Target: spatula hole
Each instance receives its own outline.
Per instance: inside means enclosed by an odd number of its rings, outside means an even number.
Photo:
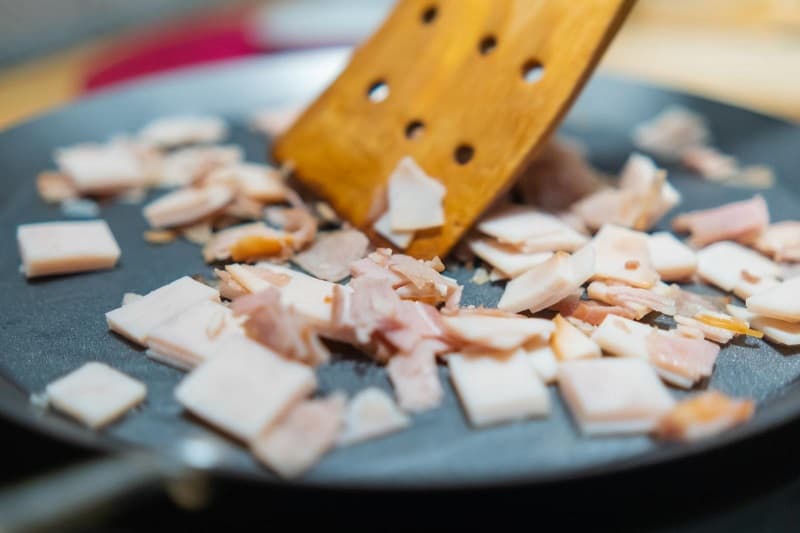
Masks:
[[[437,17],[438,13],[438,7],[435,5],[430,5],[422,12],[421,16],[421,20],[423,24],[430,24],[434,22]]]
[[[497,41],[496,37],[492,35],[488,35],[481,40],[479,44],[479,50],[482,55],[487,55],[495,49],[497,45]]]
[[[377,80],[368,87],[367,94],[368,99],[373,102],[376,103],[382,102],[388,98],[390,92],[388,84],[383,80]]]
[[[413,120],[406,125],[405,132],[406,139],[413,140],[420,137],[424,133],[425,127],[424,123],[419,120]]]
[[[467,144],[460,144],[456,149],[454,153],[454,158],[457,163],[461,165],[465,165],[473,159],[475,150],[471,145]]]
[[[521,70],[524,81],[530,84],[536,83],[538,81],[544,76],[544,66],[538,60],[532,59],[525,62]]]

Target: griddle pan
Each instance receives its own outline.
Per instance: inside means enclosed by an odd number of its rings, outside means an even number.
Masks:
[[[708,387],[758,400],[757,415],[744,426],[695,444],[664,444],[644,436],[589,438],[580,436],[555,388],[551,388],[554,412],[545,420],[532,420],[478,431],[469,427],[449,382],[446,368],[439,368],[446,392],[442,407],[413,417],[412,428],[385,438],[333,451],[300,480],[281,482],[240,447],[184,413],[172,393],[184,373],[146,358],[142,350],[108,332],[103,313],[118,306],[124,291],[144,293],[189,273],[213,277],[197,246],[180,240],[165,246],[148,245],[141,236],[146,227],[140,205],[108,204],[100,208],[123,250],[121,262],[113,271],[27,280],[21,275],[13,238],[17,224],[63,219],[58,207],[44,204],[35,194],[35,174],[54,165],[50,156],[57,147],[137,130],[149,120],[171,114],[220,114],[232,124],[230,141],[243,146],[249,160],[265,162],[269,141],[249,130],[248,118],[255,110],[306,101],[323,88],[345,64],[348,50],[330,49],[239,61],[146,79],[99,94],[0,133],[0,223],[5,251],[0,257],[0,291],[3,308],[0,327],[0,413],[36,431],[112,453],[110,458],[59,479],[76,494],[63,508],[105,496],[192,468],[223,477],[244,477],[266,483],[330,489],[411,490],[508,487],[589,478],[706,453],[792,421],[800,412],[800,350],[774,346],[752,338],[739,338],[723,349]],[[750,164],[768,164],[778,176],[777,185],[764,191],[774,221],[800,216],[800,127],[730,105],[601,75],[591,81],[562,127],[562,132],[587,144],[592,164],[609,173],[617,173],[633,149],[629,134],[633,126],[671,105],[681,105],[706,116],[711,126],[716,146]],[[93,432],[30,404],[28,396],[88,360],[100,360],[148,384],[147,403],[102,432]],[[365,359],[343,354],[334,364],[319,368],[320,393],[338,390],[353,393],[370,385],[392,390],[384,369]],[[675,166],[667,165],[672,182],[684,195],[679,210],[697,209],[751,197],[755,191],[705,182]],[[502,284],[473,285],[470,271],[451,263],[447,270],[465,286],[463,304],[494,306],[502,292]],[[27,494],[19,490],[11,505],[19,507]],[[667,229],[672,212],[657,229]]]

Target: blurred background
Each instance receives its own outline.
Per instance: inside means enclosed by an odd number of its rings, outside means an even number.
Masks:
[[[354,44],[369,33],[387,12],[395,0],[0,0],[0,128],[87,94],[149,74],[215,61],[323,45]],[[603,70],[710,96],[800,122],[800,0],[641,0],[603,61]]]

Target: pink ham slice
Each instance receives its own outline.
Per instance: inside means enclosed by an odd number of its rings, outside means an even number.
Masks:
[[[284,359],[260,344],[244,336],[230,336],[217,349],[217,353],[187,376],[175,389],[175,396],[182,406],[206,422],[245,442],[251,442],[276,423],[283,414],[313,391],[316,386],[314,372],[307,366]]]
[[[654,268],[664,281],[680,281],[689,279],[696,272],[698,263],[695,252],[668,232],[658,232],[649,235],[647,242],[649,254]]]
[[[255,457],[282,477],[288,479],[299,477],[312,467],[329,450],[333,448],[344,421],[344,412],[347,401],[344,393],[335,393],[327,398],[308,400],[299,403],[289,410],[283,418],[273,427],[269,428],[250,443],[250,448]]]
[[[382,390],[375,387],[369,387],[356,394],[349,402],[345,416],[345,427],[339,437],[338,443],[342,446],[350,445],[376,438],[382,437],[409,427],[411,423],[410,418],[400,410],[390,396]]]
[[[147,390],[144,384],[102,363],[90,362],[67,375],[49,384],[46,389],[49,402],[52,406],[91,428],[96,429],[109,424],[143,401],[146,395]]]
[[[396,319],[400,326],[395,329],[386,330],[382,332],[383,337],[399,351],[409,353],[424,339],[435,339],[441,341],[444,336],[444,324],[438,311],[432,306],[421,302],[401,301],[398,305]]]
[[[292,238],[292,243],[295,250],[301,250],[314,241],[318,227],[317,220],[308,210],[303,207],[282,208],[272,207],[265,210],[266,217],[270,223],[280,227],[285,232],[291,234]]]
[[[48,275],[71,273],[114,268],[121,254],[120,249],[106,222],[102,220],[89,221],[48,222],[22,225],[17,228],[17,241],[25,275],[29,278]]]
[[[553,254],[549,252],[528,253],[520,251],[511,245],[503,244],[489,238],[480,238],[468,240],[468,245],[473,253],[502,273],[506,278],[513,278],[551,258]]]
[[[56,150],[55,159],[60,171],[69,176],[72,182],[81,194],[108,194],[145,185],[147,178],[145,164],[134,146],[128,142],[119,140],[103,144],[82,144]]]
[[[751,296],[745,301],[748,310],[762,316],[792,323],[800,323],[800,276],[785,281],[764,291]]]
[[[636,146],[643,150],[653,153],[663,158],[675,160],[679,159],[686,149],[702,145],[711,137],[705,120],[701,115],[680,106],[670,106],[651,119],[637,126],[633,133],[633,139]]]
[[[317,278],[333,282],[341,281],[349,275],[350,264],[364,257],[367,251],[369,240],[363,233],[354,229],[345,229],[324,234],[320,234],[315,242],[309,248],[293,257],[292,262],[296,264]]]
[[[410,353],[400,353],[391,358],[387,366],[387,371],[396,393],[399,405],[403,410],[411,412],[421,412],[436,408],[440,405],[443,395],[443,390],[439,378],[436,363],[436,354],[447,350],[450,346],[435,339],[427,339],[419,342]]]
[[[700,339],[693,339],[654,330],[646,339],[650,363],[653,364],[660,376],[666,381],[683,388],[690,388],[699,381],[710,376],[720,349],[719,345]]]
[[[658,281],[659,277],[652,264],[649,253],[646,234],[617,226],[605,225],[595,236],[591,244],[595,252],[595,270],[592,279],[597,280],[610,280],[622,282],[635,287],[650,288]]]
[[[761,195],[756,195],[752,199],[728,204],[715,208],[690,212],[679,215],[673,219],[673,230],[680,232],[690,232],[691,242],[697,246],[704,246],[714,242],[726,240],[735,240],[746,243],[752,242],[769,225],[769,214],[766,202]]]
[[[777,261],[781,261],[800,262],[800,221],[785,221],[772,224],[765,229],[759,236],[754,245],[759,251],[771,256]]]
[[[561,251],[574,251],[586,244],[588,239],[557,217],[532,207],[516,205],[508,205],[496,211],[478,223],[477,229],[483,233],[491,236],[501,243],[510,245],[522,252],[529,253]]]
[[[744,422],[751,418],[756,407],[752,400],[739,400],[733,399],[717,391],[708,391],[682,401],[678,404],[661,419],[656,429],[656,434],[659,438],[667,440],[694,441],[710,437]]]
[[[156,185],[163,187],[180,187],[187,186],[200,182],[213,171],[218,168],[240,162],[244,156],[243,151],[237,146],[227,145],[225,146],[200,146],[184,148],[173,151],[164,156],[156,174]]]
[[[143,213],[150,226],[154,228],[164,228],[185,225],[195,222],[220,210],[234,198],[234,192],[227,186],[214,185],[201,188],[187,188],[172,192],[145,206]]]
[[[643,289],[614,283],[592,282],[588,289],[589,296],[608,304],[626,307],[641,317],[651,310],[671,316],[676,313],[676,304],[675,299],[668,295],[648,289]]]
[[[274,203],[286,200],[286,186],[278,170],[268,165],[249,163],[239,163],[221,167],[210,173],[205,180],[210,184],[214,183],[226,185],[234,188],[243,196],[259,203],[255,205],[261,206],[260,202],[267,203]]]

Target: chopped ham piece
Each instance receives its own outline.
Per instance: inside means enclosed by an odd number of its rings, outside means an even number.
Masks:
[[[250,448],[256,458],[284,478],[289,479],[298,477],[308,470],[329,450],[334,447],[336,440],[344,422],[344,413],[347,400],[343,393],[335,393],[326,398],[307,400],[297,404],[274,426],[256,437],[250,444]]]
[[[409,256],[401,254],[394,254],[387,258],[388,269],[408,282],[396,288],[397,294],[405,299],[418,300],[433,304],[445,303],[447,309],[457,308],[461,295],[461,288],[455,280],[441,275],[438,270],[443,270],[441,261],[436,258],[437,263],[421,261]]]
[[[649,325],[613,315],[608,315],[592,335],[591,339],[597,343],[604,351],[620,357],[645,359],[648,357],[647,338],[655,329]]]
[[[251,442],[270,427],[294,405],[310,394],[316,386],[315,374],[309,367],[282,358],[260,344],[246,337],[235,335],[226,338],[217,348],[217,355],[210,358],[187,376],[176,388],[175,395],[180,404],[195,415],[242,441]]]
[[[350,267],[351,274],[353,278],[365,276],[381,278],[388,282],[394,289],[407,283],[407,279],[388,268],[391,255],[391,250],[385,249],[378,249],[376,252],[369,254],[366,258],[353,262]]]
[[[331,306],[334,284],[282,266],[260,263],[255,266],[245,265],[228,265],[226,269],[236,281],[251,292],[255,293],[272,286],[280,288],[281,296],[284,305],[293,307],[296,311],[311,321],[320,324],[329,324],[331,320]]]
[[[557,358],[562,361],[578,359],[598,358],[602,356],[600,347],[597,344],[559,314],[554,318],[553,322],[555,326],[550,343],[553,351]]]
[[[28,278],[57,274],[62,274],[114,268],[122,253],[106,222],[102,220],[88,221],[48,222],[22,225],[17,227],[17,240],[23,271]]]
[[[108,194],[144,185],[147,178],[145,166],[139,154],[129,143],[122,141],[112,141],[106,144],[86,143],[56,150],[55,159],[60,171],[69,177],[77,189],[82,194]]]
[[[728,204],[715,208],[690,212],[679,215],[673,219],[673,230],[681,232],[689,232],[691,242],[697,246],[704,246],[714,242],[728,240],[735,240],[746,243],[754,241],[769,224],[769,214],[766,202],[762,196],[756,195],[752,199]]]
[[[649,360],[659,374],[665,381],[683,388],[690,388],[697,382],[711,375],[720,347],[717,345],[702,339],[693,339],[654,330],[646,339]]]
[[[363,233],[354,229],[344,229],[319,235],[318,239],[307,249],[291,258],[293,262],[316,277],[328,281],[337,282],[347,277],[350,273],[349,267],[351,263],[364,257],[367,251],[369,240]]]
[[[154,120],[145,125],[139,133],[140,140],[164,148],[171,148],[188,144],[209,143],[220,142],[227,134],[227,127],[224,121],[218,117],[208,116],[190,116],[179,116],[165,117]]]
[[[711,245],[697,252],[698,264],[697,274],[705,281],[727,291],[732,291],[740,281],[742,272],[746,271],[748,275],[762,277],[781,277],[781,267],[769,259],[745,247],[731,241],[723,241]]]
[[[208,174],[206,179],[208,183],[217,183],[229,185],[235,188],[246,197],[255,201],[268,203],[281,202],[286,199],[286,188],[283,179],[278,170],[268,165],[244,162],[221,167]]]
[[[519,350],[509,355],[467,355],[455,353],[447,356],[452,380],[468,419],[473,426],[482,427],[534,417],[546,416],[550,409],[549,394],[538,375],[531,365],[525,350]]]
[[[203,255],[206,262],[224,261],[233,257],[233,251],[237,251],[237,260],[251,260],[270,255],[282,255],[284,249],[291,244],[291,237],[284,232],[267,227],[262,221],[235,226],[214,233],[203,249]],[[267,243],[275,243],[274,247],[270,248]],[[254,251],[256,255],[249,254]],[[274,251],[274,253],[264,253]]]
[[[367,276],[353,279],[348,286],[353,290],[347,308],[349,315],[342,318],[342,323],[352,326],[354,336],[358,343],[363,345],[369,343],[374,332],[403,327],[399,316],[401,304],[400,299],[386,280],[381,278]]]
[[[142,345],[146,345],[147,336],[158,326],[187,309],[206,301],[219,301],[218,291],[194,280],[187,275],[147,294],[135,301],[106,313],[106,319],[110,329],[136,343]]]
[[[293,106],[265,109],[259,111],[254,114],[251,120],[251,126],[257,131],[273,137],[279,136],[289,129],[304,110],[305,105]]]
[[[781,261],[800,262],[800,221],[784,221],[771,224],[760,234],[754,244],[758,250],[773,257],[776,261]]]
[[[694,318],[679,315],[675,315],[674,318],[679,327],[690,328],[700,331],[704,338],[720,344],[726,344],[737,334],[732,330],[710,325]]]
[[[660,420],[658,425],[655,429],[656,436],[664,440],[694,441],[713,436],[742,423],[751,418],[756,407],[752,400],[736,400],[716,391],[708,391],[684,400],[679,403]]]
[[[302,207],[294,207],[292,208],[270,208],[265,211],[267,218],[270,223],[281,227],[282,230],[291,234],[292,238],[292,243],[295,250],[301,250],[314,241],[317,231],[317,220],[308,210]]]
[[[389,179],[388,194],[390,221],[390,229],[394,232],[412,231],[440,227],[444,222],[444,213],[442,202],[446,193],[445,187],[437,180],[428,176],[424,172],[411,157],[405,157],[398,164]]]
[[[746,301],[746,305],[748,310],[762,316],[794,323],[800,322],[800,278],[793,278],[783,282],[778,285],[749,297]]]
[[[245,315],[244,327],[248,335],[280,355],[314,366],[329,362],[330,352],[318,337],[318,332],[315,324],[296,312],[294,308],[282,302],[281,289],[273,286],[264,290],[235,299],[231,307],[236,316]]]
[[[229,308],[213,301],[203,301],[183,311],[155,327],[147,336],[146,341],[150,350],[159,354],[162,358],[171,362],[176,366],[193,368],[213,355],[221,342],[229,335],[234,334],[243,335],[244,333],[239,321],[234,319]]]
[[[578,300],[573,307],[572,305],[566,308],[559,307],[558,311],[564,315],[568,320],[575,319],[593,326],[599,326],[608,315],[615,315],[630,319],[634,319],[639,315],[627,307],[606,305],[593,301]]]
[[[542,263],[552,257],[553,252],[524,253],[509,245],[505,245],[488,238],[471,239],[468,244],[472,252],[509,278],[513,278]]]
[[[763,317],[751,312],[744,308],[732,305],[729,305],[727,309],[730,314],[738,319],[748,322],[750,326],[762,332],[766,338],[773,342],[789,346],[800,346],[800,323],[793,323],[771,318]]]
[[[629,434],[646,433],[654,429],[661,417],[672,409],[674,401],[650,365],[644,360],[633,358],[601,358],[565,362],[560,365],[558,379],[561,392],[581,432],[588,435]]]
[[[382,331],[384,338],[401,352],[410,352],[424,339],[435,339],[441,342],[444,335],[444,327],[441,316],[433,306],[420,302],[404,300],[396,303],[396,314],[393,318],[399,324],[396,328]]]
[[[201,146],[185,148],[171,152],[164,157],[156,176],[158,186],[165,187],[174,187],[187,186],[200,181],[216,169],[228,165],[235,164],[243,160],[244,155],[242,150],[237,146],[228,145],[224,146]]]
[[[103,427],[117,419],[144,400],[147,390],[144,384],[100,362],[88,362],[78,369],[48,385],[46,391],[50,405],[94,430]]]
[[[356,394],[349,402],[345,416],[345,428],[339,438],[339,445],[345,446],[384,436],[407,428],[411,423],[410,418],[400,410],[390,396],[382,390],[375,387],[369,387]]]
[[[506,351],[514,349],[536,338],[546,342],[554,330],[553,323],[549,320],[534,318],[527,318],[516,315],[496,316],[484,314],[479,311],[462,310],[459,314],[443,317],[443,322],[448,333],[453,337],[456,344],[463,346],[467,349]]]
[[[740,277],[733,289],[734,294],[744,301],[751,296],[765,291],[780,284],[780,282],[777,278],[766,276],[760,276],[751,274],[745,270],[741,270]]]
[[[553,383],[557,380],[558,362],[552,348],[549,344],[532,344],[523,348],[528,360],[541,380],[547,384]]]
[[[563,251],[574,251],[586,244],[588,239],[557,217],[532,207],[516,205],[509,205],[504,207],[480,221],[477,226],[478,230],[497,239],[500,243],[511,245],[524,253]]]
[[[595,230],[609,223],[624,227],[634,227],[640,216],[641,205],[637,196],[633,191],[610,188],[603,188],[580,200],[571,207],[572,213],[579,217],[588,228]]]
[[[595,281],[590,284],[587,291],[591,298],[613,305],[626,307],[635,313],[639,319],[651,310],[671,316],[677,312],[675,298],[650,289],[642,289],[619,284],[607,283]]]
[[[572,294],[594,274],[595,256],[593,248],[588,245],[570,256],[563,252],[558,252],[551,258],[510,281],[507,285],[498,305],[499,309],[512,312],[519,312],[527,309],[533,312],[548,308]]]
[[[635,287],[650,288],[660,279],[652,264],[647,244],[648,236],[643,233],[612,225],[605,225],[595,236],[591,244],[595,252],[595,265],[593,279],[598,280],[610,280],[619,281]]]
[[[705,119],[700,115],[680,106],[670,106],[648,121],[637,126],[633,133],[634,144],[641,149],[667,159],[677,160],[689,148],[702,145],[710,138],[710,134]]]
[[[712,147],[704,146],[694,146],[686,149],[681,155],[681,162],[689,169],[712,181],[719,181],[724,180],[733,176],[739,172],[739,165],[737,160],[732,156],[724,154]]]
[[[69,176],[63,173],[59,172],[46,171],[41,173],[37,176],[36,183],[37,190],[39,195],[42,200],[48,203],[59,203],[63,201],[75,198],[79,195],[79,191]]]
[[[393,231],[391,227],[390,213],[387,211],[374,223],[373,228],[377,233],[402,250],[407,249],[413,240],[414,236],[414,231],[409,231],[404,232],[398,231]]]
[[[681,281],[691,278],[697,270],[697,258],[694,251],[676,238],[673,234],[666,232],[656,232],[647,237],[647,246],[653,266],[663,281]]]
[[[542,206],[554,210],[566,209],[576,201],[593,192],[602,185],[603,176],[586,161],[585,148],[572,139],[556,138],[547,142],[535,159],[524,172],[518,181],[517,186],[526,204]]]
[[[415,412],[425,411],[438,407],[442,400],[443,392],[436,365],[436,352],[448,347],[439,341],[430,339],[419,342],[413,350],[407,354],[401,353],[391,358],[387,366],[387,371],[396,393],[400,407],[406,411]]]
[[[143,213],[151,227],[156,228],[172,227],[189,224],[208,216],[220,210],[233,199],[234,192],[228,187],[219,185],[200,188],[186,188],[166,194],[144,207]]]
[[[192,243],[204,246],[211,240],[213,234],[211,225],[209,221],[201,221],[195,224],[181,228],[181,235],[187,240]]]

